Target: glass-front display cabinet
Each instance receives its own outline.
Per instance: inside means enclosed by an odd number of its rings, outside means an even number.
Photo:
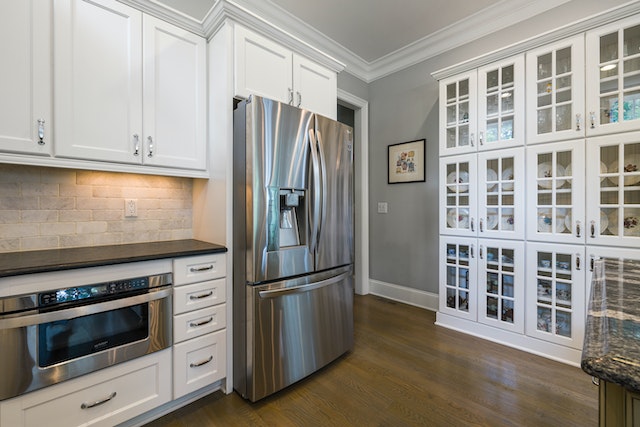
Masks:
[[[519,333],[524,333],[524,308],[525,288],[524,265],[524,242],[487,239],[478,239],[479,266],[478,271],[478,321],[485,324]]]
[[[473,71],[441,81],[439,87],[440,105],[439,103],[441,121],[440,130],[440,156],[468,153],[476,151],[477,103],[477,72]]]
[[[471,154],[440,158],[440,182],[444,184],[440,186],[440,201],[439,205],[441,210],[439,217],[440,224],[439,228],[441,234],[464,236],[475,236],[477,232],[476,222],[477,214],[477,154]]]
[[[586,34],[586,61],[587,125],[586,130],[588,135],[599,135],[607,133],[622,132],[640,129],[640,16],[637,15],[591,31]]]
[[[524,55],[519,55],[478,69],[478,150],[484,150],[502,148],[506,148],[523,145],[525,136],[524,129]]]
[[[526,101],[527,121],[527,144],[556,141],[578,138],[585,136],[584,121],[584,36],[580,35],[569,39],[531,51],[526,53],[526,71],[527,97]]]
[[[477,314],[477,242],[475,238],[465,238],[440,236],[440,246],[439,307],[442,312],[466,319],[475,321]]]
[[[524,205],[525,199],[524,187],[525,170],[524,156],[525,152],[523,147],[508,149],[478,153],[478,200],[478,237],[488,237],[514,239],[524,239],[525,215]]]
[[[590,138],[587,142],[587,176],[586,181],[588,190],[586,194],[587,208],[586,228],[587,236],[586,244],[632,247],[640,247],[640,132]]]
[[[585,272],[588,267],[585,261],[585,246],[562,245],[545,243],[527,243],[527,305],[526,334],[531,336],[577,349],[582,349],[584,330],[584,320],[586,304],[586,291]]]
[[[537,145],[527,147],[527,184],[526,188],[527,202],[527,229],[526,236],[528,240],[584,244],[586,232],[585,223],[585,143],[584,139]]]

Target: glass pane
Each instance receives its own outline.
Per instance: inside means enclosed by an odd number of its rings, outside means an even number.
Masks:
[[[538,107],[542,107],[546,106],[551,105],[552,101],[552,85],[550,81],[548,82],[538,84],[538,101],[537,103]]]
[[[571,84],[572,80],[570,75],[568,76],[560,77],[556,79],[556,84],[557,90],[565,89],[571,87]]]
[[[456,105],[452,105],[447,107],[447,125],[451,126],[455,124],[456,122]]]
[[[617,74],[616,76],[604,78],[601,78],[600,85],[600,92],[601,94],[605,94],[613,92],[616,92],[618,89],[618,83]]]
[[[498,85],[498,70],[492,70],[487,73],[487,91],[495,90],[493,91],[495,91]]]
[[[469,293],[465,291],[460,291],[459,302],[459,310],[464,311],[468,311],[469,309],[469,302],[468,297]]]
[[[640,118],[640,90],[629,92],[624,92],[623,113],[623,118],[625,121],[630,120],[634,120]]]
[[[469,274],[469,270],[464,268],[461,268],[459,272],[459,287],[461,288],[468,289],[469,286],[468,282]]]
[[[562,74],[567,73],[571,71],[571,47],[567,47],[556,52],[556,74]]]
[[[514,131],[513,126],[514,121],[513,120],[513,116],[509,116],[502,119],[502,127],[500,137],[501,140],[506,140],[513,139],[513,135]]]
[[[467,98],[469,95],[469,81],[470,80],[466,79],[465,80],[461,80],[459,83],[459,88],[460,98]]]
[[[572,303],[572,299],[571,284],[567,283],[557,283],[556,290],[556,305],[561,306],[567,308],[571,308]]]
[[[486,135],[485,137],[487,142],[494,142],[498,140],[498,122],[497,118],[492,120],[488,120],[487,123]]]
[[[614,123],[618,121],[618,95],[609,96],[601,97],[600,102],[600,124]]]
[[[552,324],[551,313],[551,308],[539,307],[537,309],[537,330],[545,332],[550,332]]]
[[[490,273],[487,277],[487,293],[497,295],[498,293],[498,274],[494,273]]]
[[[486,313],[487,317],[495,319],[499,318],[498,317],[498,299],[495,297],[489,297],[488,295],[487,300],[487,304]]]
[[[552,282],[549,280],[538,279],[537,284],[537,297],[538,303],[549,304],[551,303],[552,291]]]
[[[618,32],[614,32],[600,37],[600,62],[603,63],[609,61],[614,60],[618,58]]]
[[[625,29],[623,36],[624,44],[623,49],[625,57],[632,55],[640,54],[640,26],[636,26],[629,28]]]
[[[455,308],[456,300],[456,290],[452,288],[447,288],[447,299],[446,301],[447,307],[451,308]]]
[[[567,130],[571,129],[572,125],[572,108],[571,104],[564,104],[566,105],[561,105],[557,107],[556,112],[556,130],[559,131]]]
[[[498,260],[498,249],[496,248],[487,248],[487,252],[486,256],[489,263],[496,263]],[[495,275],[496,287],[497,285],[497,275]]]
[[[447,102],[448,104],[453,102],[457,99],[456,92],[456,85],[455,83],[451,83],[446,86]]]
[[[467,124],[462,126],[460,126],[459,131],[459,146],[469,146],[470,144],[469,133]]]
[[[514,80],[514,68],[513,64],[508,66],[502,68],[502,85],[504,86],[508,86],[513,84]]]
[[[469,119],[469,103],[467,102],[464,102],[460,103],[459,108],[458,119],[459,123],[467,123]]]
[[[556,334],[560,336],[571,337],[571,314],[566,312],[561,311],[557,311],[556,316]]]
[[[499,103],[498,98],[499,100],[498,94],[494,94],[492,95],[488,95],[487,98],[486,112],[487,116],[490,116],[497,115],[499,111]]]
[[[513,276],[509,275],[503,275],[502,280],[503,278],[502,287],[502,296],[513,298],[514,294],[514,280]]]
[[[552,71],[552,57],[551,53],[547,53],[538,57],[538,61],[537,80],[541,80],[550,76]]]
[[[456,128],[448,128],[446,132],[447,132],[447,139],[446,143],[448,148],[455,147],[456,145]]]
[[[552,124],[551,117],[552,112],[551,108],[544,109],[538,110],[537,114],[538,118],[537,125],[537,134],[543,134],[551,132],[552,128]]]
[[[514,321],[514,302],[510,300],[503,300],[502,315],[502,316],[501,320],[509,323],[513,323]]]
[[[552,254],[548,252],[538,252],[538,265],[540,269],[549,270],[551,267],[552,258]]]
[[[456,268],[452,266],[448,266],[447,269],[447,286],[455,286],[456,284]]]
[[[501,94],[502,106],[502,113],[509,113],[513,112],[514,105],[513,90],[508,90],[510,91],[506,91]]]

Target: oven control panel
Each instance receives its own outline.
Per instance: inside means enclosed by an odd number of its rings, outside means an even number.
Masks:
[[[91,299],[102,298],[122,293],[149,288],[149,277],[138,277],[140,278],[127,279],[67,288],[50,291],[38,294],[38,302],[39,307],[44,307],[56,304]]]

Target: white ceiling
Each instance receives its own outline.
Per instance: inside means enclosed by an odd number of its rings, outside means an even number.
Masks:
[[[347,65],[346,69],[367,82],[513,24],[555,7],[570,0],[334,0],[228,0],[248,9],[267,20],[333,56]],[[150,0],[176,10],[202,23],[218,0]]]

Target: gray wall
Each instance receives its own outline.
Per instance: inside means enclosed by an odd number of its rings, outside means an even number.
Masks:
[[[369,151],[370,227],[370,279],[386,282],[434,293],[438,291],[438,84],[431,76],[431,72],[465,61],[557,28],[627,2],[614,0],[574,0],[526,22],[518,24],[368,84],[368,98],[370,105]],[[427,140],[426,159],[426,182],[406,184],[387,185],[387,145],[423,138]],[[381,200],[389,203],[388,214],[377,214],[377,204]],[[339,82],[346,80],[344,76]]]

